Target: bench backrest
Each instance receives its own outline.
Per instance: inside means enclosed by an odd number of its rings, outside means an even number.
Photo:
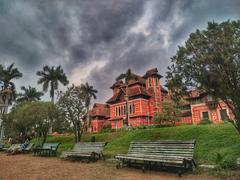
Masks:
[[[10,151],[12,151],[16,149],[20,149],[21,148],[21,144],[13,144],[7,149]]]
[[[57,149],[60,144],[61,143],[55,142],[57,143],[44,143],[42,147],[42,149],[48,149],[57,150]]]
[[[142,156],[163,157],[189,159],[189,160],[193,159],[194,148],[195,144],[195,140],[182,141],[176,140],[160,140],[158,141],[135,141],[131,142],[128,152],[128,155],[141,156]]]
[[[29,151],[32,150],[32,149],[34,145],[35,144],[32,143],[28,144],[29,145],[25,148],[24,149],[25,151]]]
[[[102,152],[104,147],[106,144],[106,142],[78,142],[80,143],[76,143],[73,149],[73,151],[75,151],[83,153],[90,153],[94,152],[96,153],[100,153]]]

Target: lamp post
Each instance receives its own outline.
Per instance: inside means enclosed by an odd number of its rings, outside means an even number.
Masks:
[[[124,95],[126,96],[124,97],[126,102],[126,122],[127,120],[126,125],[129,126],[129,117],[128,108],[129,110],[128,105],[128,95]]]

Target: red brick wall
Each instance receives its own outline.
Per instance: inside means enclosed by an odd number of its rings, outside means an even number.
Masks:
[[[220,123],[222,122],[220,114],[220,110],[222,109],[226,109],[227,111],[227,113],[230,118],[230,119],[234,119],[234,116],[230,110],[224,102],[220,102],[216,109],[209,109],[209,107],[204,103],[193,105],[191,107],[193,123],[196,124],[200,123],[200,122],[202,118],[202,112],[208,112],[209,116],[209,119],[213,121],[215,123]]]
[[[91,120],[92,133],[93,132],[97,132],[101,131],[102,127],[106,122],[106,120]]]

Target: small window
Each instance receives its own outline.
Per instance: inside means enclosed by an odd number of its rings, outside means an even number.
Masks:
[[[206,112],[202,112],[202,119],[209,119],[209,115],[207,111]]]
[[[124,105],[124,116],[126,113],[126,105]]]
[[[135,105],[133,103],[132,109],[134,115],[135,112]]]
[[[158,86],[158,79],[156,77],[156,86]]]
[[[228,116],[227,111],[226,109],[221,109],[220,112],[221,120],[226,121],[228,120]]]
[[[118,113],[118,110],[116,106],[115,109],[115,116],[118,116],[117,111]]]

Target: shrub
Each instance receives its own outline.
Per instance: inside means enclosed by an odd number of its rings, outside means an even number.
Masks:
[[[140,129],[146,129],[146,126],[143,124],[139,124],[141,125],[137,128]]]
[[[112,128],[112,127],[111,123],[108,123],[104,124],[101,130],[101,132],[111,132]]]
[[[207,118],[203,118],[200,122],[200,125],[203,125],[212,124],[212,121]]]

